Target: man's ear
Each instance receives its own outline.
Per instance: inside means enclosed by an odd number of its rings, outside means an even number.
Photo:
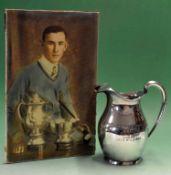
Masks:
[[[65,45],[65,52],[67,50],[68,46],[68,42],[66,40]]]

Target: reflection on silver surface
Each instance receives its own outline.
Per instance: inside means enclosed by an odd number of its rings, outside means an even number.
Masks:
[[[103,141],[103,148],[104,152],[108,155],[110,155],[110,157],[119,161],[127,161],[134,160],[138,159],[142,152],[144,148],[144,144],[146,140],[146,134],[145,132],[141,132],[136,134],[124,135],[118,135],[110,132],[106,132]]]

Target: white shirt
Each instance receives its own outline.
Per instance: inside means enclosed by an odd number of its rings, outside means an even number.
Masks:
[[[57,75],[58,71],[58,64],[54,64],[48,61],[46,57],[43,55],[42,55],[39,60],[38,60],[44,70],[51,79],[55,79]]]

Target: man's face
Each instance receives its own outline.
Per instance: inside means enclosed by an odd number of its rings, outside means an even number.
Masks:
[[[55,64],[59,62],[63,55],[67,47],[67,43],[65,35],[63,32],[58,32],[56,33],[51,33],[47,34],[44,41],[43,42],[43,51],[45,56],[51,63]]]

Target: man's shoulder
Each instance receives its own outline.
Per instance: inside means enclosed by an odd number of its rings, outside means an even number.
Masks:
[[[36,62],[33,63],[28,65],[24,68],[24,72],[26,73],[29,72],[29,73],[33,71],[36,71],[38,67],[38,63]]]
[[[33,63],[28,65],[22,68],[17,77],[20,78],[26,78],[32,76],[34,74],[35,75],[37,71],[38,66],[37,62],[35,62]]]
[[[66,66],[64,64],[60,63],[59,66],[60,70],[64,73],[68,74],[68,70]]]

